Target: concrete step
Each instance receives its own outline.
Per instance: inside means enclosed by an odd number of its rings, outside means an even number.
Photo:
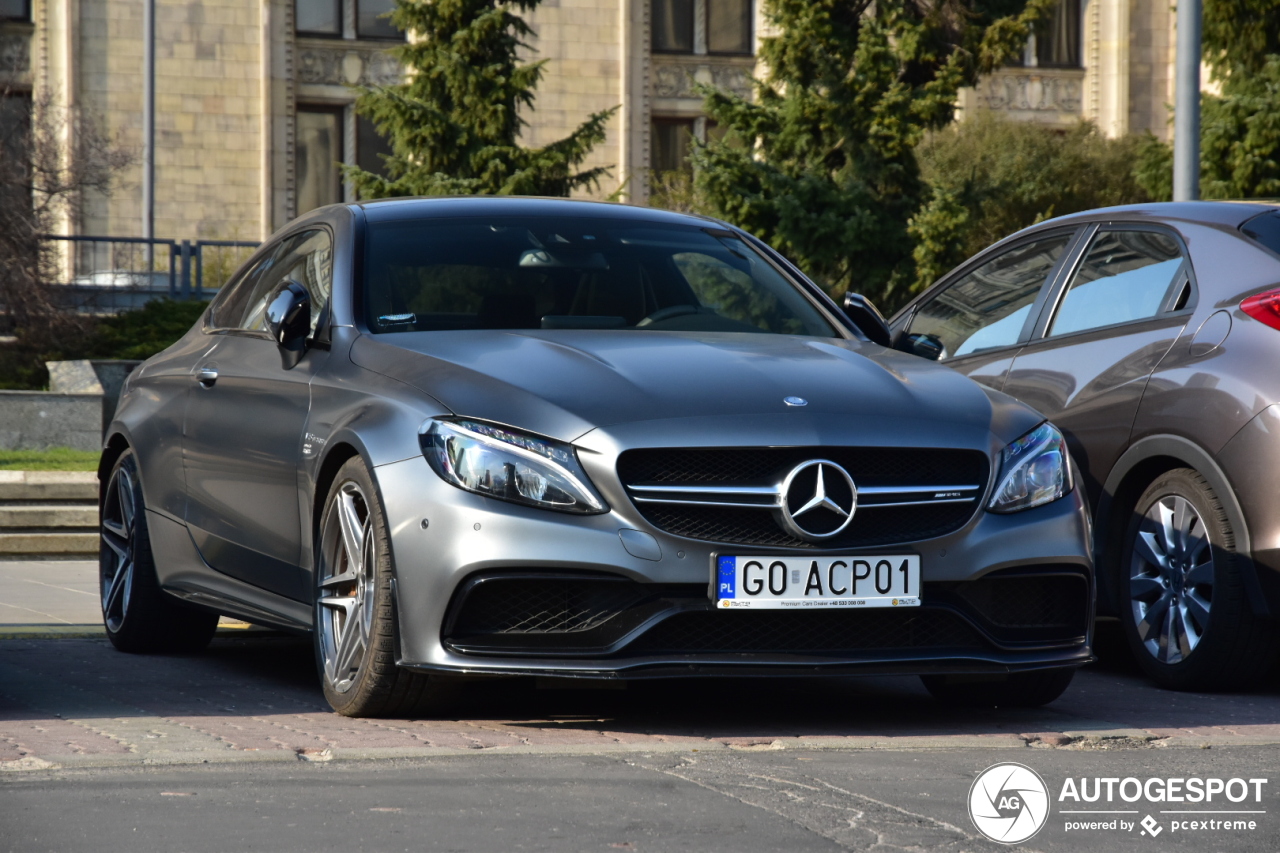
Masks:
[[[78,556],[97,555],[100,538],[98,532],[46,532],[36,533],[24,532],[22,533],[0,533],[0,555],[74,555]]]
[[[87,528],[91,531],[98,526],[98,510],[96,505],[30,505],[12,506],[0,505],[0,532],[7,528]]]
[[[0,471],[0,501],[62,501],[75,500],[96,506],[98,499],[98,480],[95,472],[29,471]]]

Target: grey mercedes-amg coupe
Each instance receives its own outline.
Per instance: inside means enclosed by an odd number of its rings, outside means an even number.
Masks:
[[[888,332],[869,302],[850,296],[843,310],[771,248],[723,222],[642,208],[562,200],[451,197],[326,206],[286,226],[246,263],[184,338],[137,369],[126,384],[102,454],[102,602],[107,635],[122,651],[197,649],[209,641],[219,614],[313,635],[324,693],[346,715],[408,714],[460,675],[548,675],[589,678],[917,673],[940,699],[1035,705],[1055,699],[1090,656],[1093,580],[1084,503],[1061,434],[1034,411],[949,369],[873,343]]]

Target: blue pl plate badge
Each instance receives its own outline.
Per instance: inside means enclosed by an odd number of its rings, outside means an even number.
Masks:
[[[736,595],[736,561],[734,556],[719,556],[718,561],[718,584],[717,599],[734,599]]]

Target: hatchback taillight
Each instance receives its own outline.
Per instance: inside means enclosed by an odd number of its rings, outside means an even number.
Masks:
[[[1240,305],[1241,310],[1249,316],[1273,328],[1280,330],[1280,290],[1273,290],[1246,298]]]

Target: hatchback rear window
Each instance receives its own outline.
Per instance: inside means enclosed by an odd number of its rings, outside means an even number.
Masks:
[[[1280,211],[1272,211],[1255,217],[1249,220],[1241,226],[1241,231],[1248,236],[1273,252],[1280,255]]]
[[[505,217],[376,222],[368,226],[363,282],[363,302],[367,327],[374,333],[484,329],[637,329],[641,330],[753,332],[833,337],[837,334],[815,305],[755,250],[731,232],[721,229],[619,220]]]

